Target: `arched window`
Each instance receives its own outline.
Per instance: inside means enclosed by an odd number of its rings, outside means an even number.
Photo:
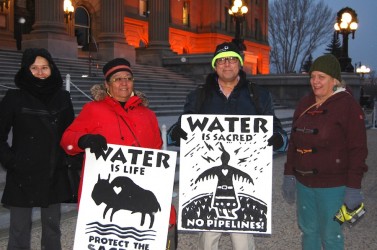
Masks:
[[[75,13],[75,35],[77,39],[78,46],[79,48],[83,48],[83,50],[87,50],[90,42],[90,17],[88,12],[84,7],[80,6],[76,8]]]

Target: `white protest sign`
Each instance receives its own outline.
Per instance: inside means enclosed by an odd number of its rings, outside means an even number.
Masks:
[[[95,250],[145,249],[143,250],[165,249],[168,229],[176,162],[176,152],[108,144],[108,149],[97,157],[87,149],[86,154],[83,184],[75,235],[74,250],[88,249]]]
[[[217,115],[184,115],[181,119],[182,129],[188,133],[188,140],[181,140],[180,149],[179,211],[178,230],[201,231],[236,232],[270,234],[271,228],[272,166],[272,146],[268,146],[267,140],[273,135],[273,116]]]

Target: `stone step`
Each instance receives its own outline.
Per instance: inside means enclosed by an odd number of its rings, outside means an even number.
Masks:
[[[162,67],[158,67],[146,65],[140,65],[136,64],[132,66],[135,76],[149,79],[153,79],[160,78],[156,76],[162,76],[166,79],[178,80],[187,81],[187,77],[182,74],[174,72],[168,69]],[[87,59],[66,59],[54,58],[54,60],[58,66],[62,74],[70,73],[72,75],[82,76],[87,71],[89,71],[89,63]],[[3,68],[0,69],[0,73],[12,74],[17,71],[20,65],[21,57],[21,52],[9,51],[0,50],[0,54],[3,62],[4,62]],[[103,78],[102,73],[102,66],[106,63],[96,60],[92,61],[91,72],[96,74],[98,78]],[[189,85],[192,80],[188,80]]]
[[[179,73],[174,72],[166,68],[146,65],[140,65],[136,64],[132,66],[135,78],[135,88],[140,91],[145,93],[150,102],[150,108],[155,111],[157,115],[179,115],[182,111],[183,104],[188,93],[196,87],[195,81]],[[91,68],[92,76],[84,78],[81,76],[89,71],[89,63],[87,59],[69,59],[53,58],[60,70],[64,81],[66,80],[66,75],[70,74],[72,83],[71,90],[71,96],[76,116],[81,110],[83,105],[89,101],[91,96],[90,89],[94,84],[103,83],[102,66],[106,63],[96,60],[92,61]],[[0,100],[4,95],[8,88],[15,88],[14,81],[14,76],[19,68],[22,54],[19,52],[0,50],[0,56],[2,60],[0,63]],[[77,90],[74,86],[77,86],[81,91]],[[163,104],[164,99],[166,106]]]

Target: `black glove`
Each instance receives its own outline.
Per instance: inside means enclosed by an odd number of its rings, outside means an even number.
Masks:
[[[78,146],[82,149],[90,148],[90,152],[95,154],[98,155],[102,153],[103,151],[107,149],[107,143],[106,138],[101,135],[97,134],[88,134],[81,136],[78,142]]]
[[[283,146],[284,142],[282,136],[281,137],[280,133],[274,133],[268,140],[268,146],[273,146],[273,150],[275,151],[279,149]]]
[[[175,142],[179,143],[181,138],[185,140],[187,140],[187,133],[177,124],[173,129],[171,133],[171,136],[172,140],[177,141]]]

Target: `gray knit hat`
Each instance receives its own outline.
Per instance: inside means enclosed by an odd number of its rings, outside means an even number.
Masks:
[[[341,81],[341,68],[338,60],[334,55],[330,54],[326,54],[326,55],[321,56],[316,59],[311,66],[311,67],[309,71],[310,76],[313,71],[319,71],[324,73],[340,81]]]

